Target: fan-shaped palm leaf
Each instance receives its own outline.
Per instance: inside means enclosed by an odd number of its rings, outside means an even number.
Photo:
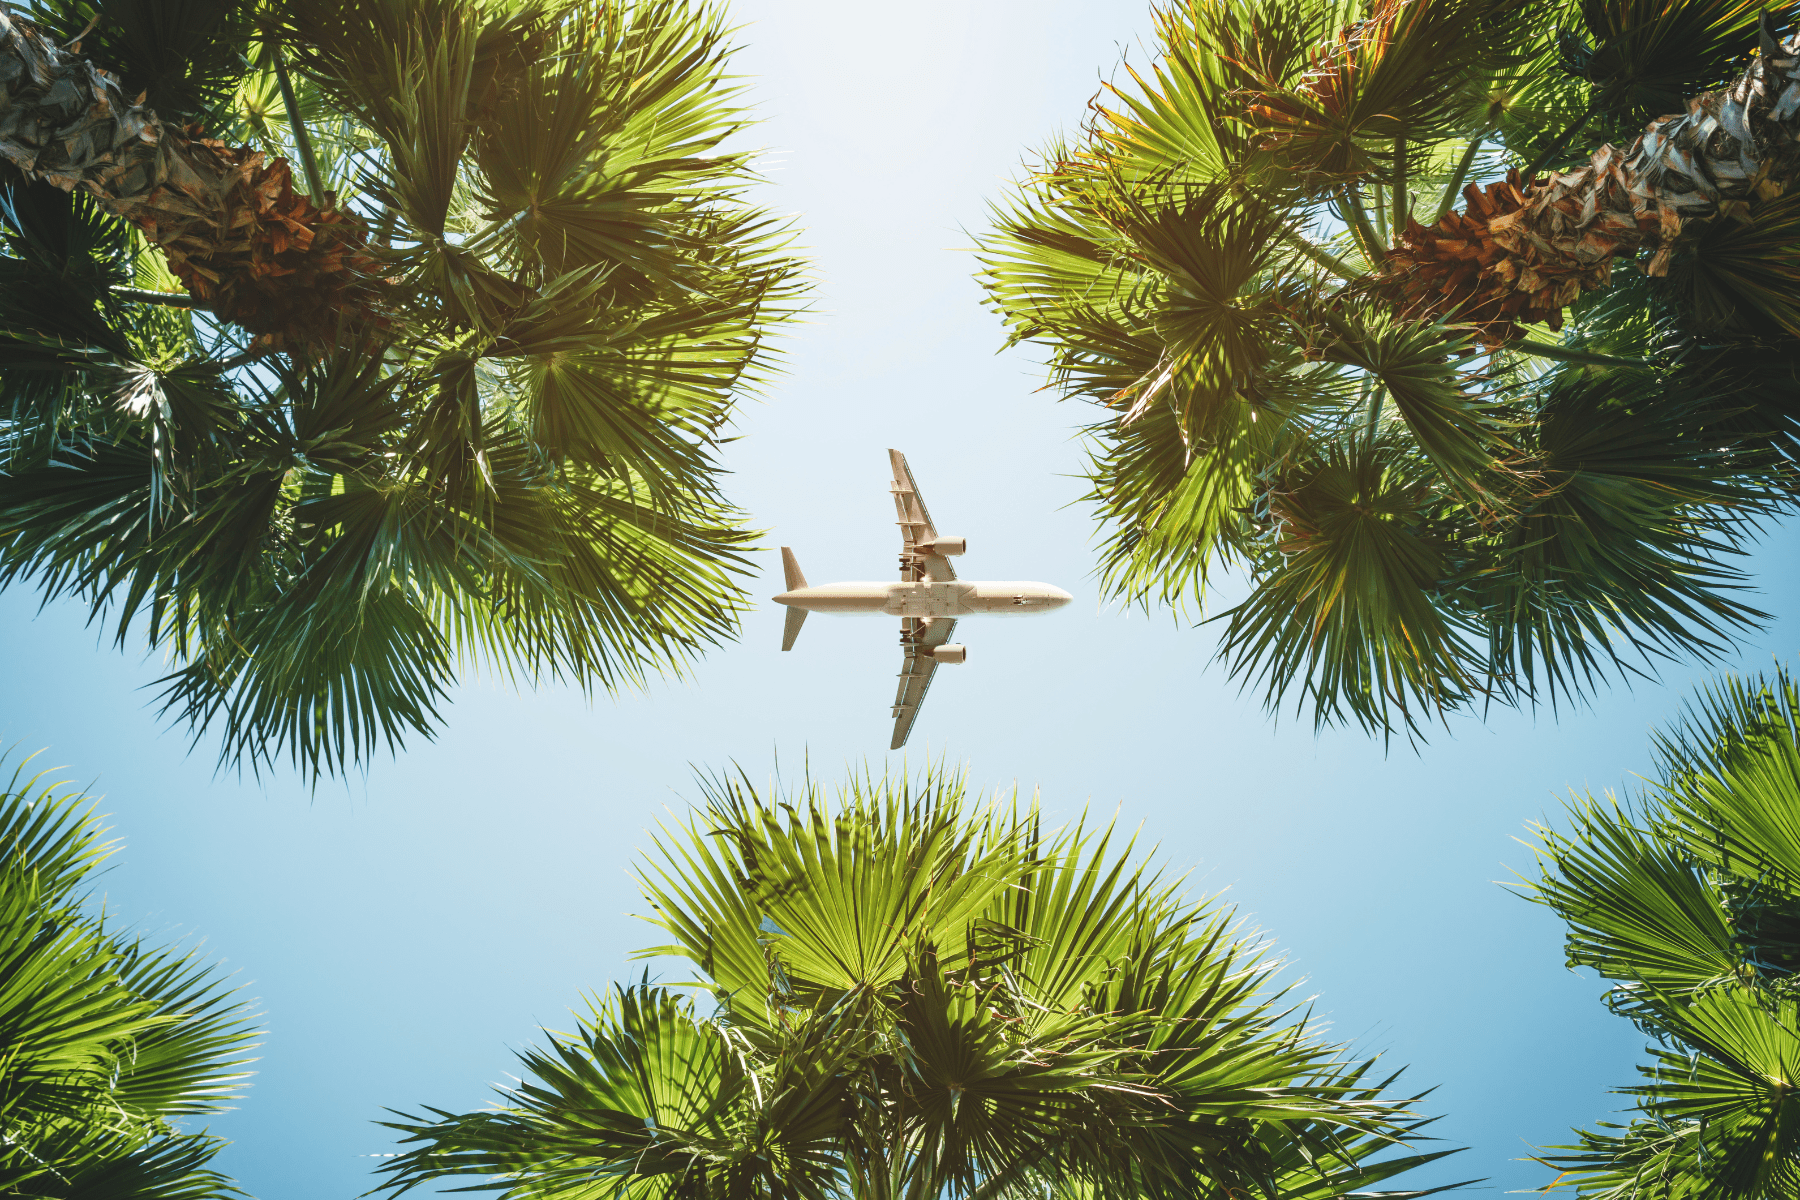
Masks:
[[[621,993],[572,1037],[525,1056],[531,1079],[488,1113],[444,1113],[395,1125],[420,1146],[387,1167],[395,1191],[448,1176],[489,1176],[480,1186],[523,1197],[697,1196],[937,1200],[944,1196],[1221,1196],[1256,1188],[1271,1197],[1337,1194],[1351,1179],[1370,1182],[1438,1156],[1371,1157],[1417,1128],[1420,1120],[1313,1030],[1266,980],[1273,966],[1224,910],[1185,900],[1177,883],[1148,874],[1108,827],[1044,832],[1034,806],[1007,798],[977,803],[959,775],[935,770],[920,778],[856,778],[834,796],[813,782],[790,794],[763,795],[741,777],[709,780],[707,810],[659,835],[659,859],[640,874],[657,925],[676,941],[643,953],[686,957],[719,1006],[708,1020],[654,988]]]
[[[0,1119],[7,1133],[0,1145],[0,1192],[72,1200],[134,1196],[149,1200],[217,1200],[242,1194],[207,1165],[223,1144],[203,1133],[187,1133],[170,1123],[184,1116],[216,1112],[240,1089],[251,1031],[242,1004],[192,952],[157,950],[107,930],[84,887],[111,849],[87,799],[16,764],[0,788],[0,1047]]]
[[[305,774],[345,770],[413,734],[430,734],[459,668],[480,662],[511,678],[615,688],[673,671],[736,631],[751,534],[720,491],[717,449],[737,397],[768,375],[767,335],[792,308],[798,285],[784,227],[744,201],[749,158],[719,145],[743,127],[722,13],[678,0],[511,5],[474,0],[338,0],[255,12],[224,0],[138,0],[103,10],[93,46],[116,50],[125,78],[163,79],[160,116],[129,105],[110,76],[75,94],[102,133],[138,122],[199,121],[220,138],[186,154],[233,162],[229,179],[195,176],[201,210],[274,196],[245,245],[207,248],[130,214],[175,202],[162,192],[130,200],[108,134],[74,167],[13,155],[23,171],[1,178],[0,355],[0,579],[83,601],[125,641],[144,635],[178,660],[162,687],[165,711],[220,738],[221,762],[261,766],[289,756]],[[70,45],[89,10],[60,0],[13,29],[0,61],[78,75],[98,65]],[[222,45],[190,46],[193,23],[216,9]],[[286,162],[331,193],[291,198]],[[42,100],[11,73],[17,114]],[[353,253],[342,279],[313,259]]]
[[[1104,584],[1119,599],[1202,608],[1212,570],[1226,564],[1248,571],[1252,596],[1230,612],[1220,652],[1234,677],[1266,686],[1271,705],[1414,737],[1447,712],[1493,703],[1564,702],[1673,656],[1715,657],[1767,618],[1735,595],[1746,584],[1734,561],[1763,522],[1788,508],[1796,311],[1787,160],[1763,155],[1792,117],[1796,49],[1736,0],[1651,0],[1556,7],[1454,0],[1172,0],[1157,7],[1155,60],[1100,96],[1083,138],[1048,146],[982,245],[982,279],[1012,341],[1044,346],[1057,392],[1113,410],[1087,423]],[[1654,116],[1656,122],[1629,154],[1591,143]],[[1668,89],[1696,99],[1689,115],[1663,116]],[[1536,179],[1537,168],[1591,156],[1583,170]],[[1332,485],[1356,461],[1362,484]]]
[[[1658,1039],[1640,1086],[1621,1089],[1637,1098],[1643,1116],[1624,1128],[1604,1125],[1542,1160],[1586,1198],[1722,1196],[1768,1198],[1788,1195],[1800,1170],[1800,1114],[1793,1096],[1800,1067],[1800,1017],[1794,994],[1800,947],[1800,843],[1791,834],[1800,801],[1793,764],[1800,760],[1800,693],[1785,671],[1765,679],[1727,679],[1706,693],[1684,724],[1660,738],[1661,770],[1637,807],[1582,801],[1569,834],[1540,829],[1544,874],[1531,891],[1568,921],[1570,965],[1588,965],[1616,983],[1608,1002]]]

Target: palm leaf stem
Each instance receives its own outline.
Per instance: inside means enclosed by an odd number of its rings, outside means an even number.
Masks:
[[[1373,220],[1373,226],[1378,238],[1377,246],[1384,250],[1390,243],[1390,233],[1387,222],[1387,202],[1386,189],[1379,183],[1371,184],[1372,194],[1369,210]]]
[[[1385,398],[1385,390],[1377,385],[1373,375],[1365,375],[1362,381],[1358,402],[1358,408],[1366,409],[1365,427],[1368,445],[1373,446],[1376,441]]]
[[[314,201],[320,203],[325,191],[318,168],[309,132],[302,118],[281,50],[278,46],[273,48],[272,61],[280,92],[305,175]]]
[[[1364,277],[1366,273],[1357,269],[1342,259],[1332,254],[1292,229],[1283,229],[1281,237],[1304,255],[1325,268],[1342,280],[1353,281]]]
[[[69,41],[68,45],[73,48],[78,49],[80,45],[94,30],[99,24],[105,10],[97,10],[94,15],[78,34]]]
[[[1368,213],[1363,204],[1360,189],[1352,182],[1346,185],[1343,195],[1343,208],[1345,214],[1363,242],[1366,254],[1372,263],[1380,261],[1383,244],[1370,220]]]
[[[371,237],[373,244],[386,247],[391,242],[397,219],[397,212],[392,205],[384,203],[378,216]]]
[[[164,292],[125,286],[114,286],[109,289],[112,294],[123,300],[182,308],[206,308],[206,305],[185,292]]]
[[[1410,198],[1408,193],[1406,144],[1404,136],[1395,139],[1395,155],[1396,165],[1393,185],[1392,210],[1392,227],[1397,232],[1405,229]]]
[[[1525,340],[1521,340],[1507,344],[1507,349],[1531,356],[1584,365],[1633,368],[1646,368],[1651,366],[1646,360],[1614,356],[1568,347]]]
[[[1433,214],[1432,223],[1437,223],[1452,209],[1460,195],[1466,179],[1482,146],[1492,130],[1487,130],[1471,139],[1455,169],[1446,183],[1444,190]]]

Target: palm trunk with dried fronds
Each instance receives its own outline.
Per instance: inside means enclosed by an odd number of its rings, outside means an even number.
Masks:
[[[336,206],[335,196],[309,197],[295,192],[287,160],[266,161],[261,152],[203,137],[198,126],[176,127],[124,95],[118,79],[80,54],[78,45],[59,47],[0,0],[0,154],[29,180],[46,182],[69,192],[80,187],[144,233],[195,298],[220,316],[257,334],[257,346],[272,349],[320,342],[366,314],[375,293],[363,221]]]
[[[1523,335],[1522,323],[1545,322],[1560,329],[1562,309],[1586,289],[1608,285],[1614,259],[1646,249],[1655,250],[1644,270],[1651,276],[1665,275],[1675,243],[1689,222],[1729,213],[1754,198],[1773,199],[1793,183],[1800,164],[1800,34],[1783,45],[1768,32],[1766,21],[1760,52],[1731,86],[1692,98],[1686,112],[1653,120],[1628,152],[1603,144],[1580,170],[1527,181],[1515,170],[1503,181],[1464,189],[1467,206],[1427,228],[1410,221],[1400,243],[1389,255],[1382,284],[1416,316],[1441,316],[1473,326],[1492,348]]]

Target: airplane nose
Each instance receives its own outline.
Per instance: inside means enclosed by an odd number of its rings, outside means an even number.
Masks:
[[[794,592],[790,591],[786,591],[775,596],[771,597],[772,601],[791,606],[795,603],[796,597]]]
[[[1055,608],[1060,608],[1070,603],[1073,598],[1071,594],[1059,588],[1053,588],[1048,589],[1049,594],[1046,598],[1048,607]]]

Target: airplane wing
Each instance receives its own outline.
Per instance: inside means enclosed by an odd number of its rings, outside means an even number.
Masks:
[[[937,537],[937,532],[903,454],[896,450],[889,449],[892,478],[890,488],[895,500],[903,542],[901,561],[901,580],[908,582],[928,581],[939,582],[954,580],[956,576],[954,568],[945,556],[917,549],[921,544],[929,543]]]
[[[895,726],[890,750],[904,747],[939,663],[931,655],[932,648],[947,643],[954,632],[955,620],[946,618],[903,618],[901,644],[905,655],[894,707]]]

